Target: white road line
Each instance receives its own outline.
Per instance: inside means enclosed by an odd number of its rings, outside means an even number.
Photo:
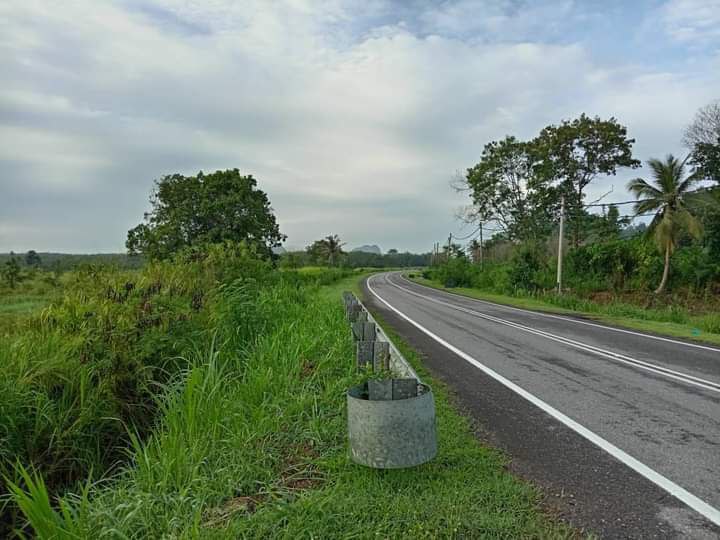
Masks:
[[[720,393],[720,383],[694,376],[608,350],[534,328],[443,301],[429,296],[424,295],[403,287],[395,283],[391,279],[386,279],[388,284],[407,293],[431,302],[493,322],[504,325],[557,342],[624,364],[650,372],[707,390]]]
[[[559,421],[609,454],[658,486],[715,524],[720,526],[720,511],[622,450],[524,389],[483,364],[465,352],[454,346],[412,319],[383,299],[371,286],[372,276],[367,281],[368,290],[381,302],[399,316],[448,349],[545,412]]]
[[[720,349],[714,347],[693,343],[685,342],[669,338],[613,327],[572,318],[519,308],[484,300],[482,300],[445,290],[437,289],[413,282],[398,273],[403,280],[421,287],[437,292],[453,295],[464,299],[489,305],[500,308],[564,321],[599,328],[606,330],[623,333],[694,348],[720,353]]]

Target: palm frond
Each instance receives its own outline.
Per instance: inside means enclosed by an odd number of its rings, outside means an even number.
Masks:
[[[688,176],[685,180],[680,183],[678,187],[678,193],[683,194],[687,193],[690,189],[690,188],[699,183],[703,180],[703,176],[697,171]]]
[[[682,210],[676,214],[675,219],[680,226],[695,238],[699,238],[702,234],[702,224],[696,217],[686,210]]]
[[[645,214],[651,212],[660,210],[664,204],[664,201],[661,199],[652,198],[654,199],[645,199],[637,202],[634,206],[634,210],[636,214]]]
[[[641,178],[636,178],[629,181],[626,188],[638,198],[642,197],[647,198],[662,198],[663,194],[660,190],[650,184],[645,180]]]

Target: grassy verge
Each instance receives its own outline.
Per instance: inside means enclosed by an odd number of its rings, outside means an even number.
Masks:
[[[355,465],[348,458],[346,438],[345,389],[360,380],[353,366],[353,345],[340,300],[340,291],[355,287],[359,274],[324,287],[276,287],[266,290],[259,299],[268,317],[255,341],[238,348],[231,339],[193,356],[184,375],[168,386],[161,402],[162,419],[153,435],[145,441],[134,440],[129,463],[118,476],[62,498],[65,515],[52,512],[40,485],[30,476],[25,478],[30,496],[17,492],[17,498],[40,537],[63,537],[294,538],[436,538],[440,537],[527,538],[565,537],[569,533],[539,512],[537,491],[504,471],[505,459],[497,452],[477,444],[467,420],[451,409],[445,389],[435,383],[440,452],[433,462],[409,471],[378,471]],[[231,323],[243,320],[243,305],[226,316]],[[421,370],[415,354],[405,348],[408,358]]]
[[[441,290],[477,299],[520,308],[557,314],[579,316],[615,326],[672,337],[687,339],[720,345],[720,333],[704,331],[705,327],[715,328],[720,314],[694,316],[665,310],[660,311],[622,303],[601,304],[587,300],[572,298],[553,300],[560,303],[575,304],[581,309],[570,309],[538,297],[504,295],[471,288],[447,288],[437,281],[426,279],[416,274],[411,280],[417,283]],[[674,322],[668,318],[680,319],[688,322]]]

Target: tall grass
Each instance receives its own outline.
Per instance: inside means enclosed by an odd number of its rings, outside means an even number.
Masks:
[[[273,275],[268,264],[257,260],[241,246],[219,246],[200,254],[183,255],[173,262],[153,264],[140,271],[120,271],[104,267],[91,267],[63,276],[63,288],[48,307],[11,325],[0,336],[0,537],[17,527],[17,507],[8,503],[4,478],[16,484],[25,481],[18,463],[41,475],[51,494],[86,481],[110,473],[125,461],[132,433],[143,439],[152,431],[158,414],[157,393],[187,367],[187,356],[195,347],[204,347],[211,339],[211,319],[223,283],[252,277],[255,287]]]
[[[281,280],[257,289],[246,281],[236,281],[222,288],[213,322],[215,339],[187,357],[187,367],[166,384],[158,403],[161,421],[149,438],[133,437],[127,463],[113,479],[63,497],[59,503],[49,506],[39,478],[24,478],[26,490],[13,489],[33,529],[46,537],[63,536],[127,538],[327,538],[475,536],[548,538],[564,534],[563,530],[548,524],[537,511],[535,490],[513,479],[503,470],[504,460],[495,452],[478,446],[466,421],[453,412],[442,390],[437,391],[441,453],[431,464],[410,471],[377,471],[351,464],[346,451],[345,389],[360,380],[353,367],[353,345],[338,295],[321,294],[316,286]]]

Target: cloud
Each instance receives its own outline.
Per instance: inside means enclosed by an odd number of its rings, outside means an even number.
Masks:
[[[530,138],[543,126],[584,112],[618,116],[637,138],[642,158],[662,154],[678,142],[680,128],[720,85],[716,56],[701,57],[690,72],[616,59],[609,65],[598,60],[595,48],[603,45],[568,39],[579,20],[592,21],[597,17],[580,3],[460,2],[308,2],[134,0],[127,4],[72,1],[59,10],[37,0],[14,0],[0,5],[0,64],[6,82],[0,92],[0,250],[122,250],[126,231],[142,218],[152,180],[164,174],[234,167],[255,175],[270,196],[289,244],[300,247],[321,236],[337,233],[352,245],[366,243],[421,251],[457,228],[452,211],[466,200],[448,187],[454,171],[473,165],[486,141],[511,133]]]
[[[659,18],[666,32],[671,38],[681,43],[699,46],[711,45],[715,47],[720,47],[720,0],[670,0],[660,8]]]

